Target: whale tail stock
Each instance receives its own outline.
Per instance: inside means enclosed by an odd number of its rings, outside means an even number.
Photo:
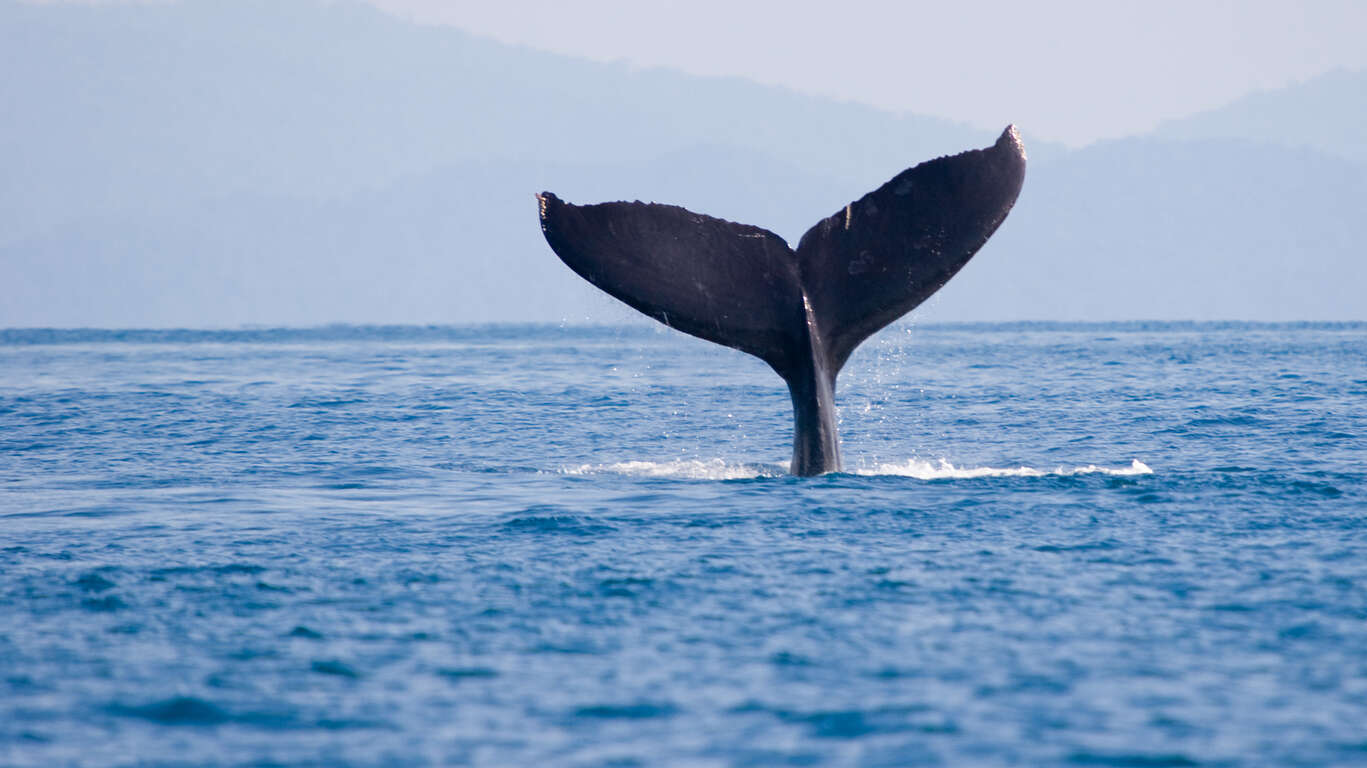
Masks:
[[[551,248],[572,270],[612,296],[671,327],[755,355],[770,365],[788,384],[794,407],[795,431],[792,473],[807,476],[841,469],[833,396],[836,376],[856,347],[865,339],[923,302],[960,270],[998,228],[1016,200],[1024,180],[1026,154],[1014,126],[1009,126],[993,146],[925,162],[906,171],[807,230],[794,251],[782,238],[762,228],[717,219],[674,206],[636,202],[618,202],[580,206],[566,203],[547,191],[537,195],[543,232]]]

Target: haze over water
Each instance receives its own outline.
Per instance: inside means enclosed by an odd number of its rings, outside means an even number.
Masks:
[[[534,326],[337,328],[245,331],[2,331],[0,346],[0,764],[11,765],[1330,765],[1367,761],[1367,469],[1367,325],[1053,324],[894,328],[865,344],[838,382],[847,473],[804,479],[786,476],[792,417],[783,383],[754,359],[663,330]]]

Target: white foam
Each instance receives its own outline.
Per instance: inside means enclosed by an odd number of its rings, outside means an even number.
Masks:
[[[780,476],[786,474],[787,467],[773,465],[729,463],[719,459],[703,460],[679,460],[662,462],[640,461],[631,461],[600,465],[590,464],[563,468],[562,473],[571,475],[616,474],[641,477],[710,480],[725,480]]]
[[[1097,474],[1128,476],[1153,474],[1153,470],[1142,462],[1134,459],[1129,467],[1113,468],[1091,465],[1068,468],[1060,466],[1048,471],[1024,466],[1012,468],[957,467],[943,458],[935,462],[919,459],[910,459],[901,463],[885,463],[845,470],[851,474],[866,476],[900,476],[926,480],[941,479],[965,479],[991,477],[1035,477]],[[681,460],[660,462],[644,461],[631,461],[608,464],[589,464],[562,468],[561,473],[569,475],[617,474],[636,477],[705,480],[727,480],[782,476],[787,474],[787,467],[782,465],[729,463],[721,459]]]
[[[1034,477],[1097,474],[1128,476],[1153,474],[1153,470],[1142,462],[1134,459],[1129,467],[1115,468],[1100,467],[1094,464],[1069,468],[1060,466],[1048,471],[1024,466],[1012,468],[970,467],[957,467],[943,458],[935,462],[919,459],[911,459],[902,463],[887,463],[851,470],[855,474],[870,476],[902,476],[920,479],[961,479],[991,477]]]

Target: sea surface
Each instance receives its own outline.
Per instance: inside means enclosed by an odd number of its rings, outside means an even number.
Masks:
[[[899,325],[861,347],[838,382],[846,472],[813,478],[790,477],[791,407],[781,381],[757,360],[659,327],[407,327],[210,331],[0,330],[0,765],[541,766],[1315,766],[1367,764],[1367,325],[1136,324]]]

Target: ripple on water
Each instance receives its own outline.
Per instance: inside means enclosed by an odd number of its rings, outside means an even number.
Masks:
[[[1201,766],[1200,762],[1182,753],[1149,753],[1137,752],[1115,753],[1089,752],[1074,752],[1068,756],[1068,764],[1083,766],[1105,766],[1115,768],[1175,768]]]
[[[579,536],[597,536],[614,530],[613,526],[588,516],[565,514],[524,514],[504,521],[501,527],[505,530],[511,532],[537,534],[561,534]]]
[[[325,675],[352,679],[359,678],[360,674],[356,669],[342,661],[334,659],[314,660],[310,667],[311,671]]]
[[[871,735],[905,733],[936,734],[954,734],[959,730],[954,721],[931,707],[921,704],[902,704],[863,709],[820,709],[808,711],[777,708],[767,710],[781,721],[806,727],[812,736],[822,739],[852,740]]]
[[[499,677],[499,672],[493,668],[477,666],[473,667],[443,667],[436,670],[437,674],[452,681],[477,680],[487,680]]]
[[[665,702],[636,702],[627,704],[595,704],[578,707],[573,712],[573,718],[633,720],[655,719],[672,717],[679,712],[675,705]]]
[[[110,707],[112,713],[128,717],[138,718],[164,725],[181,726],[213,726],[229,722],[234,718],[225,709],[207,700],[190,696],[177,696],[140,705],[115,704]]]

